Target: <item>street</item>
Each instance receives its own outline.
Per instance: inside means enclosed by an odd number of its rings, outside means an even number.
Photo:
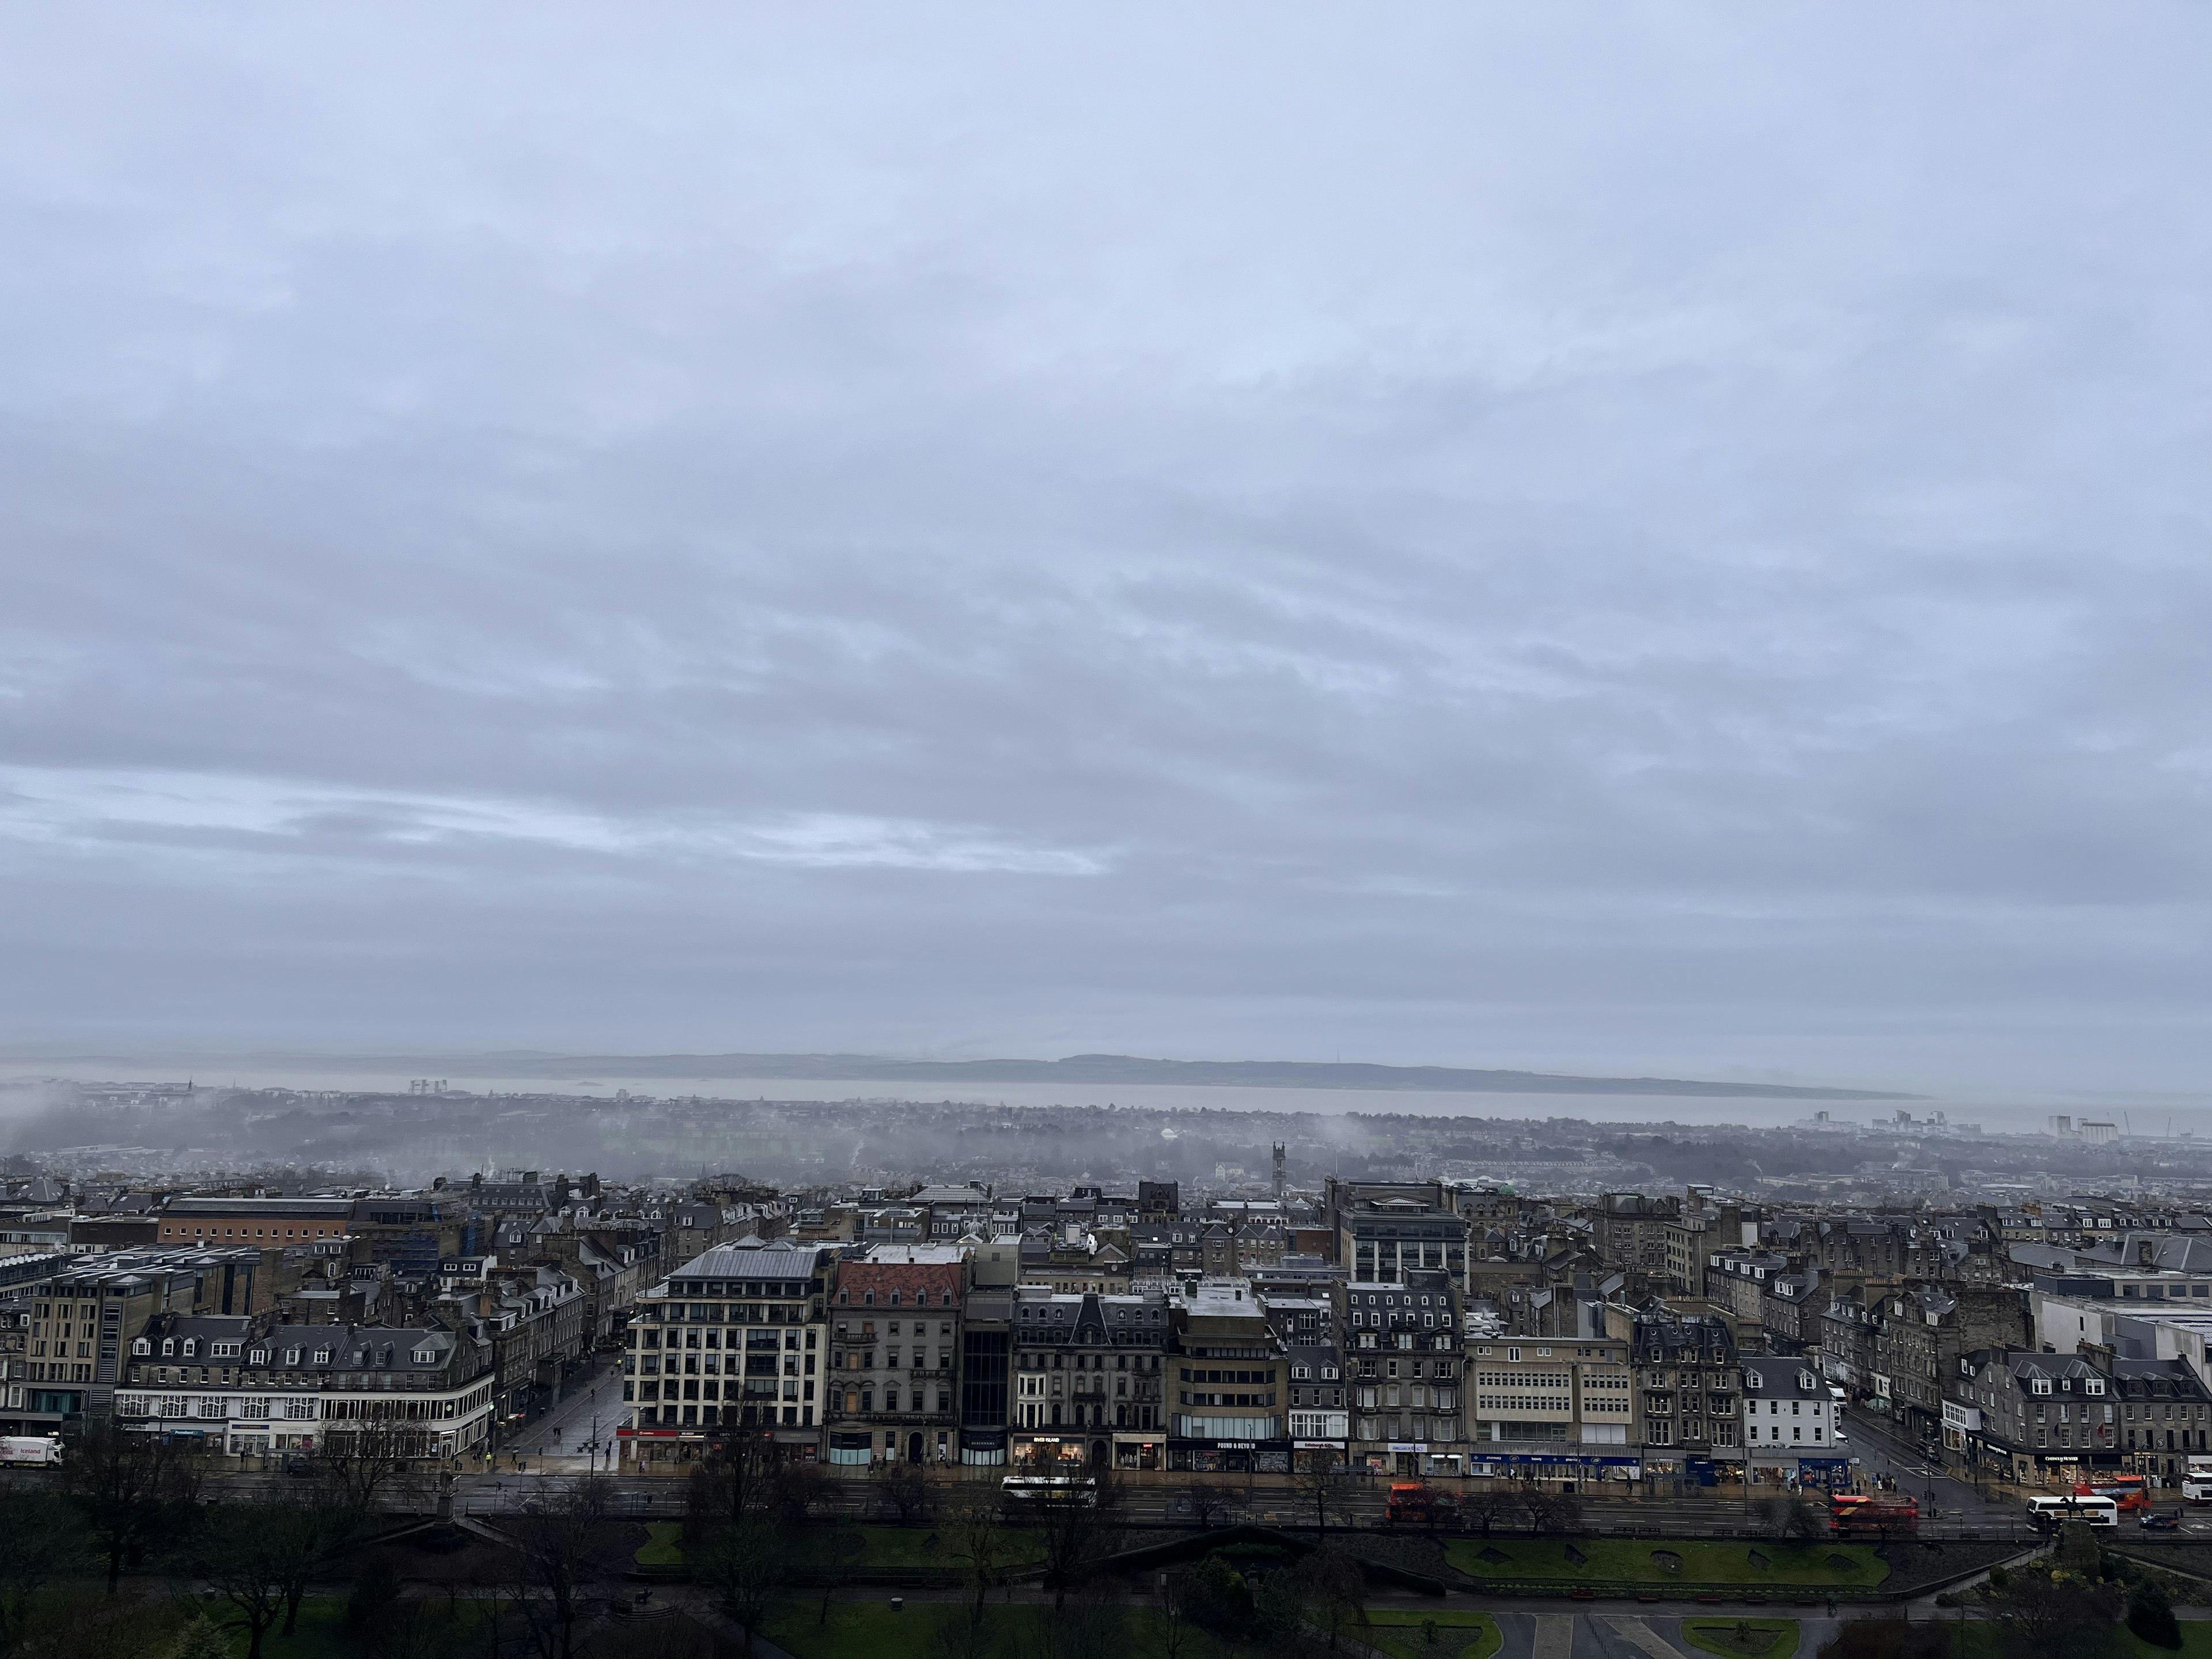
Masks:
[[[614,1431],[622,1419],[619,1356],[594,1354],[591,1370],[574,1377],[558,1406],[531,1421],[516,1426],[504,1437],[497,1454],[497,1463],[508,1468],[518,1458],[532,1471],[552,1474],[583,1474],[609,1468],[614,1450]]]

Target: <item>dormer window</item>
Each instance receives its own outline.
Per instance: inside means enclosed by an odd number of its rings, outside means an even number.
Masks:
[[[250,1364],[264,1367],[270,1361],[270,1351],[264,1348],[257,1348],[251,1351],[248,1357]]]
[[[412,1354],[413,1362],[420,1365],[427,1365],[435,1364],[438,1353],[434,1347],[417,1348]]]
[[[134,1340],[132,1350],[134,1356],[149,1356],[152,1352],[152,1344],[148,1339],[142,1337]]]
[[[173,1357],[176,1352],[176,1339],[166,1336],[161,1342],[161,1352],[164,1357]]]
[[[2030,1393],[2039,1395],[2049,1395],[2052,1391],[2051,1380],[2045,1377],[2036,1377],[2030,1380]]]
[[[286,1349],[284,1356],[284,1364],[289,1367],[295,1367],[301,1363],[302,1352],[301,1348],[295,1346]]]
[[[327,1348],[318,1348],[313,1354],[313,1363],[319,1364],[327,1364],[331,1361],[332,1351]]]

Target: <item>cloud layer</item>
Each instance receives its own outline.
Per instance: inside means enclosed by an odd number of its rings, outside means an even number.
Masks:
[[[1796,14],[1478,12],[734,12],[22,13],[0,30],[0,911],[3,1039],[1165,1053],[1808,1076],[1901,1086],[2194,1088],[2206,1037],[2212,301],[2203,13],[2158,6]]]

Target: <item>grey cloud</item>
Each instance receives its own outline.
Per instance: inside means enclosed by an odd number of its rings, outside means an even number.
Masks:
[[[2205,991],[2207,258],[2202,15],[2151,6],[2119,17],[1996,9],[1816,17],[1258,15],[811,20],[776,14],[322,16],[17,17],[0,59],[0,844],[9,1038],[1057,1051],[1081,1048],[1679,1071],[1756,1066],[1903,1087],[2172,1086],[2193,1075]]]

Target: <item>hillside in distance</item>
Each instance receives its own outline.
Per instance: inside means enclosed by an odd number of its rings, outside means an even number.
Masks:
[[[1635,1095],[1852,1101],[1910,1100],[1912,1095],[1831,1087],[1650,1078],[1589,1077],[1511,1070],[1267,1060],[1176,1060],[1113,1054],[1080,1054],[1056,1060],[1011,1059],[933,1060],[846,1054],[745,1054],[647,1055],[568,1055],[514,1052],[469,1058],[497,1075],[574,1079],[601,1073],[632,1078],[828,1079],[953,1085],[1004,1083],[1236,1086],[1291,1089],[1583,1095]],[[459,1059],[447,1057],[422,1062],[443,1067],[448,1076],[465,1074]]]

